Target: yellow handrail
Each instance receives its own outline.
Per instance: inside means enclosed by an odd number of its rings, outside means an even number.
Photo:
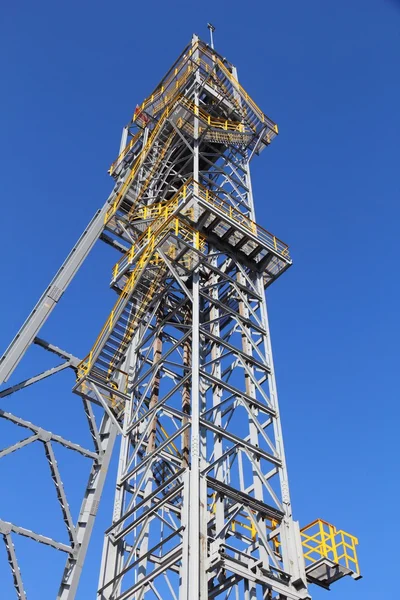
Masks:
[[[188,182],[183,185],[174,195],[171,199],[164,203],[157,216],[157,217],[139,237],[135,244],[133,244],[126,254],[115,264],[114,268],[116,276],[121,268],[121,265],[127,261],[129,264],[133,262],[134,255],[142,245],[146,238],[152,233],[156,234],[166,221],[166,220],[176,208],[180,199],[186,197],[187,189],[192,180],[192,177]]]
[[[264,244],[274,250],[279,254],[287,259],[289,258],[289,249],[288,245],[271,233],[248,217],[225,200],[199,183],[190,178],[176,193],[175,195],[158,210],[153,205],[152,212],[156,211],[156,217],[154,220],[131,248],[118,262],[114,267],[116,276],[121,268],[126,264],[132,264],[135,252],[136,253],[143,243],[146,235],[149,235],[151,231],[156,233],[159,227],[162,227],[165,221],[176,209],[181,200],[185,199],[189,193],[194,192],[196,188],[199,197],[222,212],[232,220],[244,227]],[[140,211],[146,211],[144,206]]]
[[[195,116],[197,116],[210,126],[226,130],[230,130],[242,132],[245,130],[245,126],[241,123],[225,119],[221,119],[212,116],[201,108],[196,106],[193,102],[184,96],[182,96],[179,101],[187,108],[192,111]]]
[[[175,68],[173,75],[172,75],[160,84],[160,85],[151,95],[146,98],[140,106],[142,110],[146,109],[149,105],[153,104],[155,100],[163,95],[165,91],[175,79],[179,71],[181,71],[183,67],[189,63],[189,67],[183,76],[177,79],[175,85],[175,90],[183,84],[192,72],[191,65],[193,61],[191,59],[193,53],[198,47],[198,42],[196,42],[190,49],[187,54],[183,58],[180,66]],[[153,114],[158,111],[153,109]]]
[[[242,108],[233,94],[225,85],[215,70],[215,65],[219,68],[232,85],[237,91],[242,99],[248,104],[256,116],[263,124],[267,124],[269,128],[278,134],[278,127],[272,120],[268,118],[240,84],[234,76],[218,57],[214,54],[202,43],[196,42],[187,55],[183,57],[182,62],[175,69],[173,74],[161,84],[159,88],[143,101],[140,107],[143,111],[152,104],[159,98],[163,97],[162,102],[153,107],[153,115],[163,107],[170,103],[176,93],[179,89],[186,81],[190,75],[200,68],[217,80],[217,84],[222,86],[225,92],[232,100],[238,109]],[[175,79],[175,87],[174,91],[166,93],[166,91]],[[193,52],[199,48],[199,56],[196,60],[192,58]],[[182,76],[176,79],[177,75],[185,66],[187,67]],[[203,60],[202,56],[206,57],[212,62],[210,64]]]
[[[289,249],[288,245],[244,214],[218,195],[198,183],[199,196],[207,202],[213,205],[227,215],[231,219],[236,221],[250,231],[263,242],[271,246],[278,252],[288,258],[289,256]]]
[[[78,366],[78,379],[82,378],[90,369],[92,365],[97,353],[110,334],[115,325],[114,316],[119,312],[128,296],[130,295],[144,267],[155,250],[157,244],[167,231],[173,230],[182,236],[183,239],[192,243],[195,248],[202,250],[207,240],[194,229],[182,221],[177,217],[171,216],[154,232],[151,231],[151,225],[141,237],[148,237],[148,242],[144,251],[141,255],[135,268],[129,276],[119,297],[98,336],[89,355]],[[150,291],[148,291],[137,311],[136,311],[134,324],[142,313],[143,303],[149,298]],[[151,288],[151,295],[153,295],[157,285]],[[118,273],[117,264],[114,268],[114,273]],[[129,260],[129,253],[133,254],[131,249],[127,255]]]
[[[344,566],[356,575],[360,575],[360,571],[356,549],[359,540],[354,536],[342,530],[338,530],[332,525],[324,520],[318,519],[301,529],[301,536],[304,556],[307,565],[315,563],[322,558],[326,558],[331,560],[336,564]]]
[[[117,210],[121,201],[122,201],[124,194],[136,175],[153,143],[154,140],[161,128],[161,127],[169,114],[169,107],[167,107],[151,133],[146,144],[137,158],[129,175],[105,215],[105,223],[107,223]]]
[[[130,150],[135,144],[142,135],[143,131],[141,129],[131,140],[122,151],[117,158],[112,164],[108,172],[111,176],[115,169]]]
[[[160,163],[163,159],[171,144],[175,135],[175,131],[172,131],[168,138],[164,143],[162,149],[156,159],[149,174],[148,174],[146,179],[139,191],[136,198],[129,211],[128,215],[130,215],[135,211],[138,204],[141,198],[147,189],[153,178],[154,173],[156,172],[158,168]]]
[[[219,67],[237,90],[242,98],[248,103],[258,118],[262,123],[267,123],[267,125],[272,128],[277,135],[278,133],[278,128],[277,124],[267,117],[245,90],[238,81],[233,75],[217,57],[216,61]]]
[[[148,301],[152,298],[161,280],[162,276],[166,269],[166,266],[164,262],[164,268],[159,270],[155,278],[151,283],[147,292],[142,299],[141,303],[136,311],[134,321],[127,326],[122,339],[119,345],[119,348],[115,352],[109,364],[108,373],[108,377],[112,372],[114,366],[114,362],[118,354],[118,350],[130,339],[137,325],[140,318],[144,312]],[[158,254],[155,261],[149,260],[154,264],[158,264]]]

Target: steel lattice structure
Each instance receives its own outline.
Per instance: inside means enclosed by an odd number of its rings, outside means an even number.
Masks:
[[[94,447],[89,450],[7,412],[0,412],[0,416],[33,432],[22,445],[38,441],[43,444],[70,541],[67,545],[8,522],[0,523],[18,599],[27,598],[13,543],[13,534],[17,533],[66,552],[67,559],[57,598],[71,600],[75,596],[115,439],[121,438],[112,522],[105,535],[98,593],[98,600],[226,598],[298,600],[309,598],[308,582],[330,583],[336,577],[327,571],[328,553],[316,557],[324,560],[325,575],[310,570],[303,552],[305,542],[292,515],[264,290],[291,265],[288,246],[256,223],[249,164],[278,134],[277,126],[261,111],[240,84],[234,66],[195,36],[152,94],[137,109],[123,133],[120,154],[110,170],[116,185],[104,206],[96,215],[0,361],[1,381],[7,380],[32,342],[64,358],[61,365],[0,392],[1,398],[68,367],[77,371],[74,392],[80,396]],[[37,337],[41,327],[98,239],[105,241],[120,253],[110,278],[118,300],[87,357],[83,361]],[[88,458],[93,464],[77,523],[73,521],[53,450],[55,442]],[[358,573],[355,550],[335,574]],[[1,457],[22,447],[17,444],[2,451]],[[306,543],[312,548],[312,535],[307,533]],[[339,567],[336,559],[329,568]]]

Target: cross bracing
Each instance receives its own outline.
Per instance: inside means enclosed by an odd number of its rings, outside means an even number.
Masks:
[[[320,550],[328,534],[324,529],[302,535],[313,570],[311,576],[304,558],[300,530],[292,515],[264,290],[292,264],[287,245],[256,222],[249,164],[276,136],[278,129],[239,84],[235,67],[195,37],[153,92],[135,111],[132,119],[123,131],[119,156],[109,169],[116,184],[106,203],[96,215],[0,361],[1,380],[7,380],[33,342],[62,357],[62,364],[0,392],[3,398],[70,367],[76,375],[74,390],[82,404],[92,443],[90,450],[5,411],[0,416],[30,431],[28,438],[1,451],[0,458],[37,441],[43,445],[69,541],[65,544],[7,521],[0,524],[17,598],[27,597],[12,537],[20,534],[66,553],[66,562],[57,597],[64,600],[75,597],[116,435],[120,440],[118,467],[112,521],[105,534],[97,597],[102,600],[215,598],[295,600],[309,598],[308,581],[327,585],[333,578],[318,561],[339,557]],[[119,251],[110,275],[110,285],[117,295],[115,304],[83,361],[37,337],[39,331],[98,238]],[[57,444],[90,460],[93,464],[77,521],[72,516],[52,445]],[[347,573],[358,576],[358,566],[348,555],[337,578]]]

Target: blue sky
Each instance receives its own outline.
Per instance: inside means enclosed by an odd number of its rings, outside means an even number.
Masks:
[[[269,308],[295,517],[305,524],[320,516],[358,536],[363,581],[340,581],[329,594],[330,600],[395,599],[394,576],[399,533],[396,512],[399,484],[397,353],[399,340],[397,258],[399,217],[400,51],[400,3],[393,0],[280,1],[216,2],[203,8],[186,2],[118,3],[99,1],[56,3],[45,0],[33,3],[25,1],[3,4],[0,25],[1,85],[0,158],[3,223],[0,245],[3,292],[0,298],[0,345],[6,346],[96,209],[102,205],[112,186],[106,170],[117,154],[121,127],[128,121],[134,106],[148,94],[195,32],[206,39],[208,19],[216,25],[215,47],[237,66],[242,84],[280,128],[280,137],[253,164],[253,185],[259,222],[290,245],[295,265],[269,290]],[[114,299],[107,286],[114,255],[108,248],[97,247],[42,335],[79,356],[86,354]],[[27,557],[21,541],[21,563],[31,577],[30,599],[55,597],[52,571],[60,559],[51,553]],[[107,487],[78,599],[94,596],[102,534],[110,515],[111,482]],[[44,419],[63,395],[48,382],[40,399],[32,391],[20,405],[17,397],[3,406],[21,415],[24,408],[32,421]],[[50,508],[34,497],[35,479],[29,472],[24,474],[24,511],[27,519],[40,509],[43,523]],[[10,478],[6,486],[13,495],[21,489],[20,462],[0,472]],[[35,371],[41,359],[31,355],[22,367],[22,376]],[[78,483],[71,465],[66,477],[73,495]],[[12,518],[12,506],[0,503],[3,518]],[[37,577],[47,559],[48,581]],[[314,600],[323,600],[328,592],[314,589]],[[64,375],[67,393],[74,382]]]

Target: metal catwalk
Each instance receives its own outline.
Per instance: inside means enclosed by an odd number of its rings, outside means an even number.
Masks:
[[[235,67],[195,36],[152,93],[137,109],[123,132],[119,156],[109,170],[116,183],[105,205],[95,216],[0,361],[0,382],[8,379],[31,344],[37,344],[64,359],[61,364],[0,392],[3,398],[70,367],[76,374],[75,392],[80,398],[92,442],[90,450],[10,413],[1,411],[1,417],[30,431],[30,437],[1,451],[0,458],[37,441],[43,445],[70,542],[66,544],[3,520],[0,525],[18,599],[27,597],[13,542],[16,533],[64,552],[67,560],[57,599],[70,600],[75,597],[115,440],[119,436],[119,460],[112,520],[105,534],[98,589],[98,600],[188,600],[197,599],[294,600],[310,598],[309,583],[325,586],[347,574],[359,577],[355,538],[320,520],[301,530],[292,514],[264,290],[292,265],[288,246],[256,222],[249,165],[252,158],[267,148],[278,133],[277,125],[262,112],[238,81]],[[98,239],[114,247],[119,256],[110,276],[117,301],[86,358],[81,360],[37,337],[41,328]],[[77,523],[72,518],[53,447],[57,444],[90,460],[92,466]]]

